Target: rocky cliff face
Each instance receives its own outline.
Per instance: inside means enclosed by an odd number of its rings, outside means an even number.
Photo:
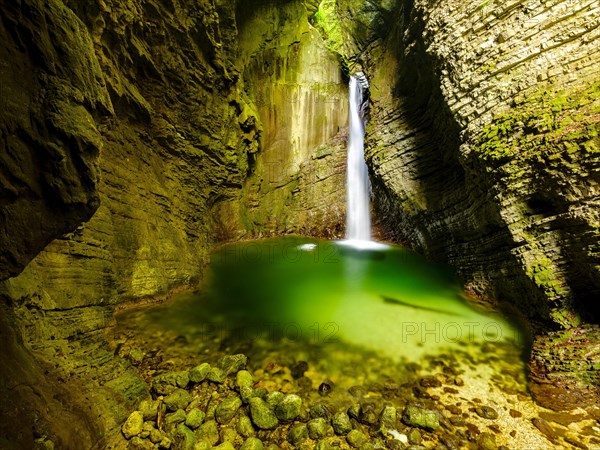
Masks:
[[[345,208],[345,134],[348,114],[347,83],[343,80],[339,56],[330,50],[324,37],[310,23],[315,12],[313,7],[302,2],[288,2],[276,6],[266,3],[240,5],[237,16],[240,41],[238,64],[243,69],[245,92],[259,120],[261,150],[253,160],[252,169],[239,202],[221,205],[230,228],[237,223],[237,229],[256,236],[293,232],[331,237],[343,235]]]
[[[365,69],[371,81],[372,106],[366,151],[373,181],[376,213],[390,237],[455,265],[475,292],[503,301],[526,315],[536,331],[532,367],[542,401],[552,383],[562,383],[578,394],[559,406],[594,399],[598,356],[593,350],[597,337],[599,279],[598,152],[599,103],[598,2],[497,2],[463,1],[363,2],[358,0],[229,2],[206,0],[116,1],[24,0],[0,5],[0,92],[3,104],[0,116],[0,277],[2,347],[0,402],[11,405],[14,420],[2,420],[0,435],[27,448],[51,434],[58,444],[77,441],[87,448],[123,419],[128,405],[145,392],[130,365],[105,344],[103,333],[118,302],[160,295],[198,282],[211,245],[222,240],[294,231],[336,237],[343,233],[346,101],[344,71]],[[62,433],[65,418],[74,426]]]
[[[581,387],[571,401],[593,400],[597,391],[586,387],[597,384],[598,354],[593,348],[599,330],[589,324],[598,322],[599,270],[598,186],[600,110],[600,60],[598,50],[600,7],[592,2],[454,2],[415,1],[399,6],[388,37],[368,43],[358,50],[370,74],[372,86],[372,119],[369,129],[367,157],[372,173],[377,213],[392,238],[406,242],[432,257],[448,261],[460,271],[473,291],[497,300],[527,316],[535,334],[533,372],[539,383],[539,399],[544,401],[543,387],[553,383]],[[578,363],[568,369],[558,361],[557,352]],[[546,331],[558,328],[571,330],[566,336],[546,335]],[[572,334],[583,337],[570,341]]]
[[[4,362],[14,369],[0,373],[3,388],[0,396],[19,410],[3,423],[0,435],[29,449],[50,434],[58,445],[67,447],[78,440],[85,449],[122,421],[129,402],[144,396],[144,387],[127,361],[115,356],[103,338],[117,303],[166,294],[176,288],[193,286],[200,278],[212,244],[221,240],[261,234],[306,230],[318,235],[338,230],[343,202],[343,139],[337,137],[345,123],[345,91],[338,62],[308,21],[314,10],[300,2],[264,2],[256,7],[209,1],[115,1],[81,2],[28,0],[1,7],[2,97],[9,100],[0,115],[0,151],[1,279],[13,276],[2,283]],[[73,424],[68,433],[60,431],[66,415]],[[48,400],[61,391],[60,400]]]

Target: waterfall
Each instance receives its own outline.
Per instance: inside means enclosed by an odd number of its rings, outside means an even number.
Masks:
[[[349,104],[350,110],[347,167],[347,186],[346,239],[353,240],[369,241],[371,237],[371,232],[369,198],[370,187],[367,168],[364,158],[364,151],[365,115],[368,97],[368,82],[364,74],[359,73],[351,77],[349,87]]]

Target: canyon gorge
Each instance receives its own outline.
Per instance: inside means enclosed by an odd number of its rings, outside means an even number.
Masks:
[[[364,72],[370,83],[369,121],[366,128],[365,155],[372,185],[373,219],[378,239],[405,245],[432,260],[452,266],[471,296],[516,318],[531,334],[527,350],[531,395],[540,405],[558,411],[583,407],[599,416],[600,366],[600,5],[595,0],[365,0],[126,0],[18,0],[0,4],[0,345],[3,363],[0,372],[0,448],[34,448],[46,436],[60,448],[104,448],[103,439],[119,427],[149,391],[133,364],[106,343],[116,310],[162,300],[201,284],[213,249],[222,243],[291,234],[336,239],[344,236],[348,79],[355,72]]]

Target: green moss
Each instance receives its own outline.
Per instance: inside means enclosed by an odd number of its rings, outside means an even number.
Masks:
[[[534,281],[537,286],[547,291],[551,291],[555,293],[560,293],[563,289],[559,280],[559,277],[553,262],[547,256],[541,256],[532,264],[526,266],[526,273],[530,279]]]
[[[318,9],[314,15],[311,22],[316,27],[326,40],[328,49],[338,54],[342,54],[343,41],[342,30],[338,16],[336,12],[337,6],[337,0],[323,0],[319,5]]]
[[[475,150],[491,170],[503,165],[504,171],[511,174],[523,167],[523,162],[546,162],[553,159],[564,165],[569,158],[565,156],[577,153],[596,154],[600,151],[600,142],[598,138],[600,123],[600,81],[595,80],[587,84],[570,90],[561,90],[551,86],[534,93],[516,99],[516,106],[505,112],[495,116],[490,124],[484,128],[474,139]]]

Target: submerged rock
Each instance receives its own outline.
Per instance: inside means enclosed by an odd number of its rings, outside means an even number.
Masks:
[[[138,409],[143,413],[144,420],[156,420],[158,415],[158,410],[162,402],[158,400],[143,400],[139,405]]]
[[[347,413],[340,412],[333,415],[332,420],[332,425],[335,433],[339,435],[344,435],[352,430],[352,424],[349,417]]]
[[[217,424],[214,420],[209,420],[202,424],[196,431],[196,435],[199,440],[204,440],[211,445],[216,445],[220,438],[219,434],[219,430]]]
[[[261,440],[257,438],[251,437],[244,441],[244,442],[240,448],[240,450],[263,450],[263,444]]]
[[[175,429],[172,435],[172,439],[174,447],[178,449],[185,450],[194,450],[195,441],[196,441],[195,437],[194,432],[187,427],[183,424],[179,424]]]
[[[274,412],[265,401],[256,397],[254,397],[249,400],[251,418],[253,423],[259,428],[264,429],[272,429],[276,427],[279,422]]]
[[[199,383],[205,380],[210,370],[210,365],[207,363],[203,363],[193,368],[189,372],[189,380],[194,383]]]
[[[301,424],[297,424],[291,427],[288,432],[287,436],[287,440],[292,444],[296,444],[305,439],[308,438],[308,428],[306,424],[302,423]]]
[[[480,406],[482,407],[477,407],[475,408],[475,412],[481,417],[487,419],[494,420],[498,418],[498,414],[496,410],[491,407],[487,406]]]
[[[235,397],[230,397],[224,400],[216,407],[215,412],[215,419],[218,423],[223,424],[230,422],[242,404],[242,400],[237,396]]]
[[[192,409],[187,415],[185,425],[194,430],[200,426],[204,420],[205,416],[204,412],[198,409]]]
[[[406,425],[418,427],[431,431],[435,430],[440,426],[437,414],[433,411],[429,410],[412,405],[408,405],[404,410],[402,418],[403,421]]]
[[[186,414],[184,410],[182,409],[178,409],[175,413],[169,414],[166,416],[165,421],[166,425],[169,425],[182,423],[186,421]]]
[[[141,411],[133,411],[130,415],[126,421],[121,428],[122,432],[126,439],[130,439],[133,437],[138,435],[142,432],[144,421],[143,415]]]
[[[240,354],[234,355],[227,355],[222,358],[218,361],[218,367],[224,372],[224,376],[227,376],[245,368],[247,361],[247,356]]]
[[[494,435],[492,433],[484,432],[480,434],[477,440],[477,443],[480,449],[481,450],[497,450],[496,440]]]
[[[309,437],[314,440],[318,440],[326,437],[329,424],[324,418],[316,418],[309,421],[307,425]]]
[[[185,390],[181,389],[175,389],[172,393],[164,398],[164,403],[167,409],[171,411],[175,411],[178,409],[185,409],[192,400],[192,396]]]
[[[252,387],[254,382],[252,374],[246,370],[241,370],[237,372],[236,377],[236,383],[237,387],[241,389],[241,388],[245,387],[250,388]]]
[[[290,421],[294,419],[300,415],[302,406],[302,400],[298,395],[294,394],[287,394],[275,407],[275,413],[278,419],[282,421]]]
[[[367,436],[361,432],[357,430],[352,430],[347,434],[346,439],[349,445],[353,447],[354,448],[359,448],[366,444],[368,440]]]

